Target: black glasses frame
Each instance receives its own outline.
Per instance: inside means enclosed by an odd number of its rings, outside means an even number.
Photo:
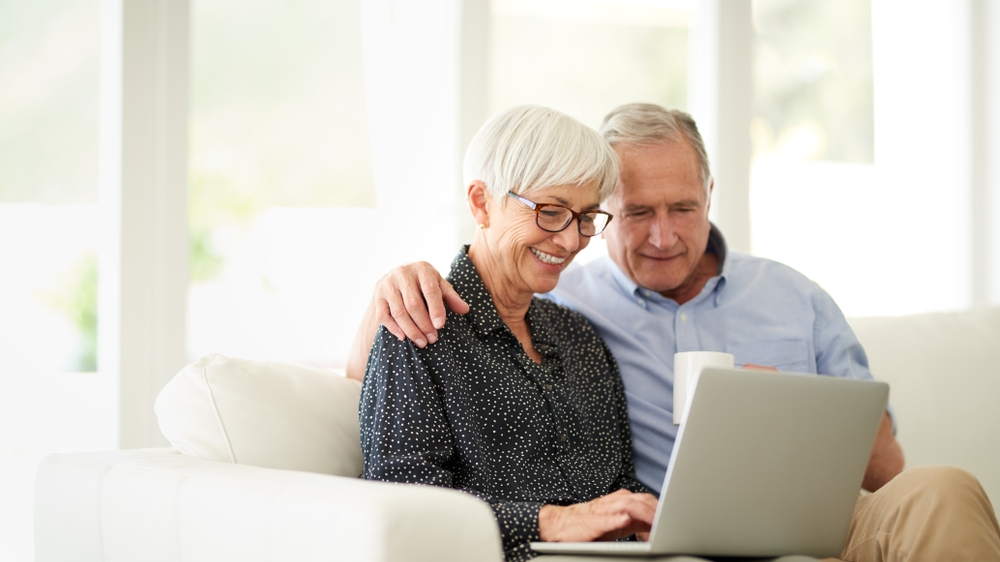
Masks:
[[[563,205],[553,204],[540,204],[508,191],[507,195],[513,198],[533,210],[536,216],[536,225],[543,230],[549,232],[560,232],[566,229],[575,219],[578,226],[578,231],[582,236],[591,237],[595,236],[603,232],[614,217],[613,215],[602,210],[594,210],[577,212]],[[567,210],[571,213],[571,217],[561,228],[555,229],[546,228],[541,225],[539,213],[546,207],[554,207]],[[596,231],[592,234],[587,234],[582,231],[582,221],[579,219],[586,214],[595,214],[607,216],[607,221],[601,229]]]

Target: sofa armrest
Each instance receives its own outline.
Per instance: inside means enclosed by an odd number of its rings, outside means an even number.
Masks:
[[[35,545],[37,562],[77,561],[267,561],[356,560],[361,562],[503,560],[499,533],[489,505],[465,493],[434,487],[370,482],[357,479],[202,460],[180,454],[171,448],[91,453],[49,455],[40,464],[35,482]]]

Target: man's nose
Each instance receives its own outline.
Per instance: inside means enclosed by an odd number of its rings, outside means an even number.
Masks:
[[[649,243],[659,249],[667,249],[673,246],[677,239],[676,233],[669,219],[663,216],[658,216],[650,223]]]

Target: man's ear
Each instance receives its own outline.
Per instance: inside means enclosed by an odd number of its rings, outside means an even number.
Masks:
[[[467,186],[467,199],[470,210],[474,220],[481,228],[485,228],[489,226],[489,212],[487,200],[491,197],[484,183],[476,179]]]
[[[714,177],[712,177],[709,184],[706,205],[706,216],[710,209],[714,187]]]

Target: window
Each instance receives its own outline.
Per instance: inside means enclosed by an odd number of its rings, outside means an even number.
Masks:
[[[874,128],[871,11],[870,0],[806,1],[755,0],[753,5],[754,43],[754,114],[752,120],[751,224],[753,252],[791,265],[825,287],[849,314],[876,313],[880,308],[866,292],[851,262],[863,268],[877,265],[866,262],[869,253],[846,251],[863,243],[865,232],[843,223],[871,219],[873,189],[876,179],[874,167]],[[809,236],[788,236],[797,230]]]
[[[0,281],[0,560],[25,561],[32,559],[32,518],[35,469],[40,458],[51,451],[115,448],[117,433],[115,380],[96,372],[98,178],[99,0],[43,0],[0,3],[0,263],[4,264]]]
[[[754,44],[755,113],[752,125],[755,156],[761,158],[870,164],[874,161],[874,112],[871,21],[870,0],[818,1],[755,0],[753,4]]]
[[[243,358],[292,361],[328,367],[342,365],[363,310],[375,279],[395,262],[383,263],[365,234],[377,221],[362,67],[360,2],[303,2],[292,5],[274,1],[196,0],[192,2],[192,83],[189,209],[191,282],[189,294],[188,351],[190,360],[215,352]]]
[[[912,13],[868,0],[755,0],[753,4],[755,98],[752,125],[751,219],[753,253],[792,265],[827,289],[849,316],[900,314],[961,308],[970,304],[970,243],[967,147],[970,136],[966,128],[970,81],[962,69],[968,68],[962,6],[943,3]]]
[[[634,102],[647,102],[684,110],[687,106],[688,28],[692,3],[665,0],[650,2],[626,2],[606,0],[564,0],[557,2],[535,2],[527,0],[492,0],[490,112],[525,103],[545,105],[564,112],[597,129],[608,112],[619,105]],[[583,262],[607,253],[603,240],[595,237],[576,260]]]

